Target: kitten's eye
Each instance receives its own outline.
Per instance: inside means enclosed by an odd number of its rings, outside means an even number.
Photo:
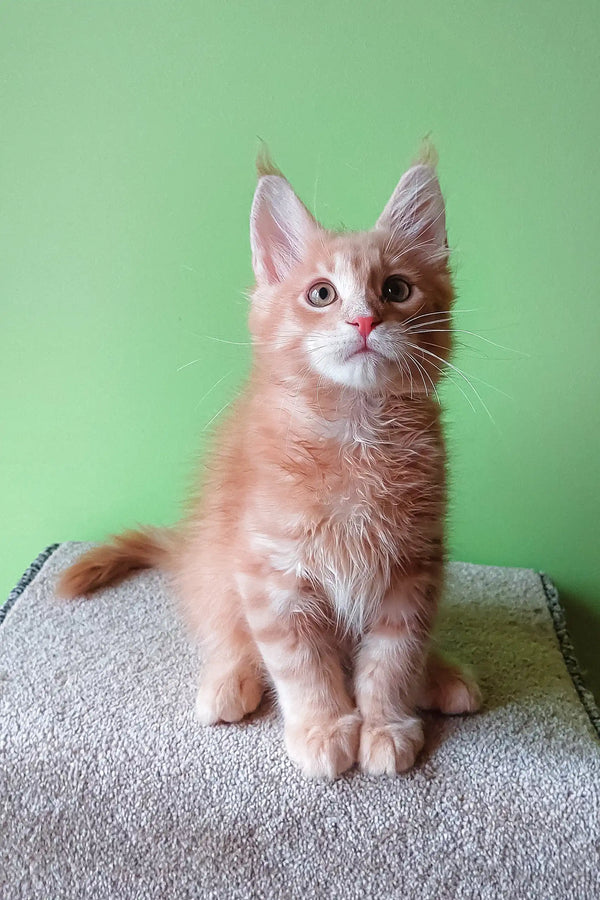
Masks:
[[[404,302],[410,297],[412,290],[412,286],[402,278],[398,276],[391,276],[384,282],[382,294],[382,300],[390,302]]]
[[[307,294],[308,303],[316,307],[324,307],[330,305],[337,299],[337,295],[333,286],[328,282],[318,282],[310,288]]]

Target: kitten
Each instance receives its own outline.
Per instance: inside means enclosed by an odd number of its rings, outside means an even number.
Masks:
[[[144,529],[114,538],[110,544],[91,550],[62,575],[59,591],[72,598],[118,581],[134,570],[157,565],[167,571],[203,650],[203,668],[195,711],[202,725],[238,721],[258,706],[268,681],[274,685],[284,721],[286,747],[292,759],[307,776],[333,778],[357,762],[369,774],[393,774],[410,768],[424,741],[418,707],[460,714],[478,709],[480,692],[469,676],[428,647],[442,586],[444,562],[445,458],[436,387],[451,349],[450,311],[453,298],[442,196],[433,163],[422,161],[404,174],[373,229],[357,233],[327,231],[312,217],[277,168],[263,158],[251,212],[251,247],[256,281],[248,320],[255,353],[250,378],[218,437],[200,499],[193,501],[188,517],[174,529]]]

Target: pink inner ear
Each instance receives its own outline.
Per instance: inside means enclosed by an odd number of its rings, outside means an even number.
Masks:
[[[301,261],[305,253],[308,242],[314,233],[317,225],[301,202],[296,196],[288,182],[282,176],[268,175],[260,179],[255,194],[250,218],[253,265],[257,281],[265,281],[270,284],[283,280],[294,265]]]
[[[268,210],[263,207],[259,211],[253,225],[255,232],[255,243],[253,257],[253,264],[257,278],[262,277],[270,284],[278,282],[281,277],[280,271],[281,261],[285,253],[286,244],[284,234]]]
[[[386,228],[401,237],[419,238],[423,243],[431,245],[431,249],[436,252],[447,248],[445,213],[444,203],[436,172],[428,165],[417,165],[408,170],[400,181],[377,222],[377,227]]]

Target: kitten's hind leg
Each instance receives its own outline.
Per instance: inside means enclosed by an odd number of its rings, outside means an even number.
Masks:
[[[241,599],[231,579],[227,577],[225,566],[211,568],[201,547],[195,559],[192,554],[184,558],[174,586],[181,603],[181,612],[193,636],[200,644],[201,660],[200,682],[195,707],[197,719],[202,725],[211,725],[220,722],[236,722],[257,708],[265,690],[264,669],[261,657],[247,626],[241,607]]]
[[[252,639],[239,623],[227,635],[211,636],[210,643],[205,644],[204,658],[195,708],[197,719],[202,725],[211,725],[220,721],[227,722],[237,722],[257,708],[264,692],[265,686],[260,657]]]
[[[417,698],[417,704],[421,709],[430,710],[436,710],[448,715],[457,715],[476,712],[480,709],[482,701],[481,692],[474,678],[463,668],[447,659],[438,651],[430,650],[428,656],[422,685]]]

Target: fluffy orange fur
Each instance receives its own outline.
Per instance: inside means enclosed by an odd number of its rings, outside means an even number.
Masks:
[[[60,589],[67,597],[85,594],[120,580],[135,569],[158,565],[168,572],[188,622],[204,651],[196,711],[201,724],[238,721],[258,706],[267,682],[274,686],[282,713],[288,754],[307,776],[334,777],[357,762],[366,773],[391,774],[410,768],[424,741],[418,708],[435,708],[450,714],[475,711],[481,701],[476,683],[460,669],[429,649],[429,642],[442,587],[444,563],[445,457],[436,387],[451,350],[450,314],[453,297],[441,191],[431,161],[415,165],[404,175],[374,228],[362,233],[331,233],[313,219],[279,171],[262,159],[251,217],[251,237],[256,280],[249,317],[254,353],[250,379],[217,437],[200,496],[192,501],[188,516],[174,529],[131,532],[89,552],[61,576]]]

